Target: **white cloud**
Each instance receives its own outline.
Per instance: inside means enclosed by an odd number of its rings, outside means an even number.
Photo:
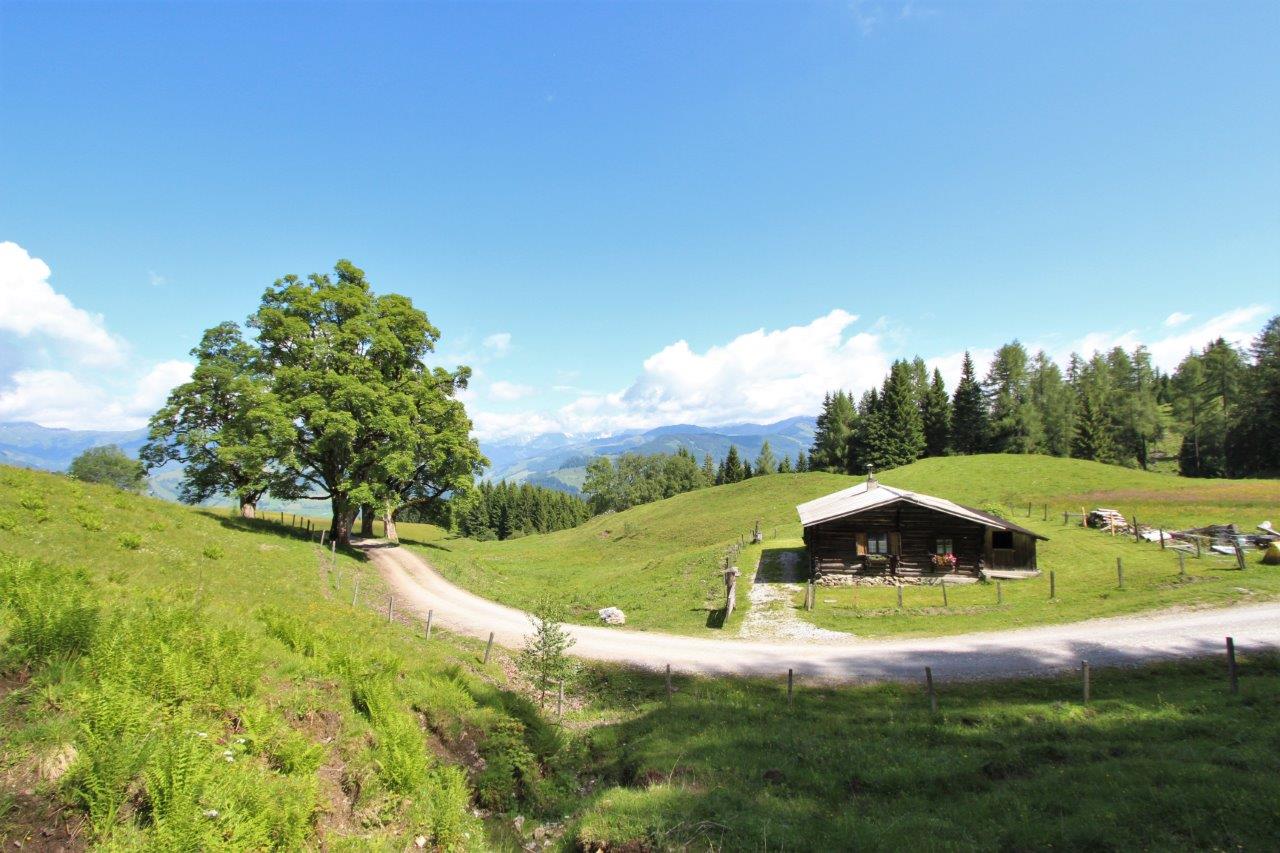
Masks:
[[[166,277],[154,271],[149,271],[149,282],[152,287],[157,287],[164,286],[168,281]]]
[[[848,331],[858,317],[838,309],[805,325],[773,330],[758,329],[698,353],[684,339],[670,344],[644,361],[640,375],[628,387],[612,393],[583,395],[553,414],[475,414],[477,433],[486,438],[533,434],[542,430],[575,433],[605,433],[684,422],[713,425],[744,421],[769,421],[814,413],[826,391],[843,387],[858,393],[880,382],[889,365],[881,333]]]
[[[512,401],[533,395],[537,391],[533,387],[502,380],[491,383],[488,389],[489,398],[500,401]]]
[[[1183,324],[1192,318],[1192,315],[1186,313],[1175,311],[1165,319],[1164,324],[1167,327],[1175,327]]]
[[[1144,334],[1141,330],[1132,329],[1121,332],[1093,332],[1064,347],[1043,348],[1061,364],[1065,365],[1072,351],[1088,359],[1095,352],[1105,352],[1117,346],[1130,350],[1144,343],[1151,355],[1153,364],[1163,371],[1172,372],[1189,353],[1199,350],[1214,340],[1221,338],[1240,348],[1247,348],[1257,334],[1270,310],[1266,305],[1253,305],[1227,311],[1193,326],[1186,326],[1184,321],[1179,331],[1171,333]]]
[[[502,356],[508,353],[510,349],[512,337],[510,333],[502,332],[492,334],[484,338],[482,342],[483,347],[496,357]]]
[[[91,314],[75,306],[66,296],[55,291],[49,281],[51,270],[45,262],[32,256],[15,242],[0,242],[0,331],[12,333],[24,338],[37,337],[48,339],[87,365],[107,366],[122,363],[128,348],[122,340],[108,332],[101,316]]]
[[[0,390],[0,421],[31,421],[47,427],[77,429],[127,430],[142,427],[165,400],[170,390],[190,377],[192,364],[175,360],[162,362],[131,382],[106,384],[97,378],[87,379],[63,370],[28,370],[15,372]]]

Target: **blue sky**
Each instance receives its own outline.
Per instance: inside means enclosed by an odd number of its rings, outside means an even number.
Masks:
[[[409,293],[445,333],[440,357],[478,368],[468,402],[484,435],[771,418],[816,409],[824,386],[866,387],[894,356],[919,353],[952,373],[964,347],[984,353],[1015,336],[1061,357],[1072,349],[1147,342],[1166,365],[1213,333],[1244,342],[1280,303],[1280,4],[1270,3],[252,3],[0,3],[0,219],[0,313],[0,417],[71,427],[136,425],[184,373],[186,354],[204,327],[251,313],[263,288],[279,275],[323,270],[345,256],[366,269],[378,290]]]

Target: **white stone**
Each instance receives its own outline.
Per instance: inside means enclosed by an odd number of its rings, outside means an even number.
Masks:
[[[620,609],[616,607],[607,607],[598,611],[601,620],[610,625],[625,625],[626,619],[624,612]]]

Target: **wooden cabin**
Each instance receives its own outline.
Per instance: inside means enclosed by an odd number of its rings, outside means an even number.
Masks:
[[[947,573],[976,575],[983,570],[1030,570],[1036,568],[1036,542],[1048,538],[994,515],[943,499],[886,486],[869,476],[866,482],[798,506],[813,576],[888,574],[902,576]],[[942,554],[953,554],[957,565],[937,567],[933,557]]]

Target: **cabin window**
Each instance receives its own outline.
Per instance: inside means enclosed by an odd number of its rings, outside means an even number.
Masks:
[[[888,537],[886,533],[881,532],[879,533],[868,533],[867,538],[867,554],[889,554],[888,541]]]
[[[993,531],[992,536],[992,547],[995,549],[1011,549],[1014,547],[1013,538],[1013,533],[1008,531]]]
[[[936,541],[936,549],[935,553],[941,555],[950,554],[954,553],[953,546],[953,542],[952,538],[939,537]]]

